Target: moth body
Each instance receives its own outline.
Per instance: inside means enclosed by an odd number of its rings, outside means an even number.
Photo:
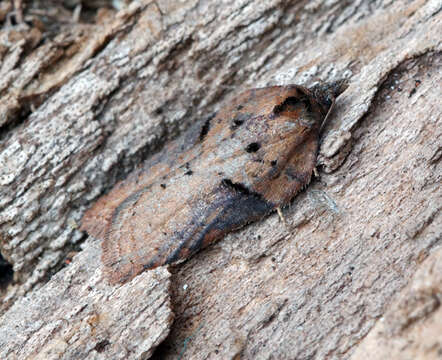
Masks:
[[[316,161],[321,126],[335,99],[346,87],[340,83],[320,86],[310,89],[298,85],[278,86],[248,90],[240,95],[203,126],[198,143],[172,160],[168,158],[145,171],[141,171],[119,184],[107,195],[103,197],[86,213],[81,227],[92,235],[103,239],[102,245],[103,251],[102,258],[108,279],[113,283],[128,281],[144,270],[185,259],[228,233],[265,216],[277,208],[285,205],[303,188],[309,183]]]

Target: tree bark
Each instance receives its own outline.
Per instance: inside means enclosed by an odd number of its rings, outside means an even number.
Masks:
[[[0,252],[13,268],[13,280],[2,288],[0,331],[0,358],[149,358],[169,359],[242,358],[250,359],[359,358],[376,353],[379,358],[395,357],[438,358],[442,344],[436,328],[441,321],[442,282],[440,276],[441,213],[441,65],[442,1],[312,1],[132,1],[119,11],[99,9],[94,22],[60,23],[42,21],[31,4],[23,4],[24,23],[12,26],[7,22],[11,6],[0,5],[0,62]],[[279,221],[276,214],[230,235],[180,265],[146,272],[121,287],[107,285],[102,273],[100,242],[77,230],[83,214],[97,198],[177,136],[182,143],[189,139],[196,125],[246,88],[291,83],[310,85],[320,80],[333,81],[348,77],[350,86],[340,97],[324,131],[318,161],[319,177],[283,211],[287,225]],[[426,339],[428,346],[412,345],[416,339]]]

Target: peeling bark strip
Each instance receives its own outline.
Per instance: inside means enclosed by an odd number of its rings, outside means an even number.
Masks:
[[[270,87],[246,91],[221,111],[212,121],[203,140],[187,152],[180,154],[176,166],[165,171],[162,163],[151,169],[125,181],[96,203],[83,219],[82,228],[95,237],[102,237],[103,260],[108,278],[112,283],[126,282],[144,270],[185,259],[230,232],[265,216],[277,207],[285,205],[309,182],[316,163],[320,128],[336,97],[348,86],[344,81],[309,89],[295,85]],[[241,126],[231,126],[238,123],[241,118]]]

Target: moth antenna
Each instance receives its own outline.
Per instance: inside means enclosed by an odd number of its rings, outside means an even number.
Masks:
[[[333,109],[334,109],[337,97],[341,95],[348,87],[349,83],[348,79],[343,79],[337,81],[330,84],[320,85],[314,91],[318,93],[317,97],[318,96],[326,102],[331,100],[331,104],[325,117],[320,127],[320,132],[322,132],[328,118]]]
[[[336,97],[335,99],[334,97],[331,105],[324,119],[321,124],[319,131],[319,133],[322,133],[322,131],[325,125],[328,118],[334,107],[336,102]]]

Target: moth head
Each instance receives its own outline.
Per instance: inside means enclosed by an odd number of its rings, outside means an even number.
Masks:
[[[324,126],[329,115],[333,109],[335,102],[336,98],[341,94],[348,88],[349,84],[347,79],[343,79],[330,83],[322,83],[310,88],[312,94],[321,107],[324,118],[320,126],[320,132]]]
[[[325,115],[327,114],[334,104],[336,98],[341,94],[347,89],[349,84],[347,79],[343,79],[330,83],[321,83],[310,88],[311,93],[321,106]]]

